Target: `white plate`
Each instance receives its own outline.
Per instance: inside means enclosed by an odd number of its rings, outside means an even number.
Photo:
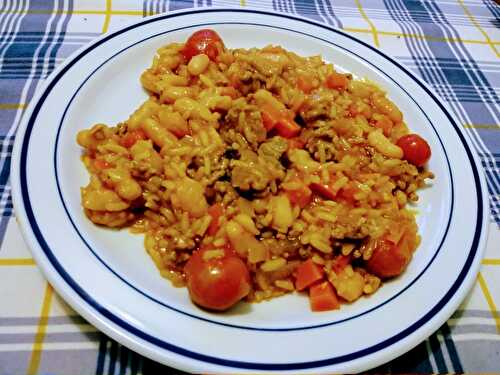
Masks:
[[[31,102],[18,133],[13,156],[12,181],[16,213],[26,239],[38,264],[57,291],[82,315],[105,333],[139,353],[174,367],[195,372],[248,372],[264,371],[357,372],[384,363],[409,350],[433,332],[452,314],[470,287],[478,270],[486,236],[485,184],[477,159],[458,123],[429,88],[397,62],[364,43],[340,31],[299,18],[252,10],[212,10],[189,11],[152,17],[100,38],[66,60],[47,80],[44,87]],[[436,176],[433,186],[420,192],[418,223],[423,241],[404,275],[386,285],[372,297],[362,299],[337,311],[325,313],[311,313],[305,296],[293,295],[258,304],[242,304],[232,313],[216,314],[200,310],[189,301],[186,289],[176,289],[161,277],[143,248],[142,236],[134,236],[125,231],[113,231],[97,228],[85,218],[80,205],[79,188],[87,183],[88,176],[79,158],[81,151],[75,141],[76,132],[98,122],[114,124],[125,119],[147,97],[137,80],[141,72],[148,67],[156,49],[166,43],[185,40],[194,30],[207,27],[216,29],[229,48],[263,46],[269,43],[281,45],[302,55],[321,55],[341,68],[378,82],[401,109],[410,128],[424,136],[430,143],[433,153],[429,166]]]

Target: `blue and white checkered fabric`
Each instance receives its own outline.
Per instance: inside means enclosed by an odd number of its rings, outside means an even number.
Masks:
[[[14,137],[25,107],[48,74],[74,51],[103,33],[148,15],[186,8],[209,6],[235,7],[248,6],[299,15],[339,28],[382,50],[405,65],[429,84],[461,121],[478,153],[487,179],[491,214],[490,235],[485,259],[475,287],[457,312],[430,338],[405,355],[373,371],[377,372],[408,373],[491,372],[500,371],[500,314],[497,307],[500,302],[500,90],[500,6],[490,0],[407,0],[234,0],[151,0],[142,2],[130,0],[89,0],[78,2],[71,0],[2,0],[0,7],[0,281],[0,374],[143,374],[174,373],[170,369],[144,358],[109,339],[83,320],[56,295],[40,274],[22,240],[13,216],[9,172]]]

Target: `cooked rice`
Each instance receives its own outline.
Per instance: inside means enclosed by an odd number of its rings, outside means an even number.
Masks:
[[[400,112],[379,87],[365,80],[355,80],[349,74],[347,90],[326,87],[324,83],[335,70],[318,56],[304,58],[279,47],[226,50],[199,75],[192,75],[180,52],[181,44],[170,44],[159,49],[151,67],[141,75],[141,82],[151,95],[128,119],[114,127],[98,124],[79,133],[78,142],[85,150],[82,158],[91,176],[90,184],[82,189],[82,204],[89,219],[99,225],[110,227],[128,227],[135,233],[145,233],[145,248],[165,278],[177,286],[185,285],[184,266],[194,250],[206,244],[219,249],[231,242],[231,231],[259,249],[239,254],[250,269],[252,288],[247,301],[260,301],[295,291],[294,271],[301,262],[310,258],[324,269],[337,293],[348,301],[354,301],[362,295],[374,293],[381,284],[380,278],[368,272],[364,266],[379,238],[392,238],[395,243],[407,232],[415,248],[419,242],[414,214],[405,204],[418,200],[417,192],[433,174],[402,160],[395,142],[408,131]],[[264,129],[261,111],[262,103],[270,97],[293,112],[302,128],[297,140],[303,147],[293,148],[288,140]],[[289,197],[312,184],[328,185],[335,197],[330,200],[319,194],[302,208]],[[225,209],[217,232],[212,235],[206,234],[212,219],[206,210],[213,204],[222,204]],[[344,271],[337,273],[331,266],[339,255],[352,257]],[[305,92],[297,86],[302,76],[312,85],[310,92]],[[379,120],[391,125],[388,132],[379,130]],[[130,140],[136,134],[139,138]]]

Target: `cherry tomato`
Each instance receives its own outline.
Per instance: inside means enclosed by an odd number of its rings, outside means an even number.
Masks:
[[[219,35],[213,30],[209,29],[203,29],[195,32],[190,36],[181,52],[188,61],[194,56],[201,54],[206,54],[213,62],[219,54],[224,48],[223,42]]]
[[[246,265],[233,251],[226,249],[203,248],[194,252],[185,267],[185,271],[187,279],[187,286],[192,300],[197,304],[207,309],[223,311],[229,308],[246,296],[250,291],[250,276]]]
[[[382,278],[387,278],[396,276],[402,273],[411,259],[412,255],[412,249],[402,240],[399,244],[395,244],[386,239],[379,239],[371,257],[367,262],[367,267],[368,271]]]
[[[419,167],[424,165],[431,157],[431,150],[429,145],[423,138],[416,134],[409,134],[404,136],[403,136],[397,141],[397,145],[403,150],[404,154],[404,159],[413,164]]]

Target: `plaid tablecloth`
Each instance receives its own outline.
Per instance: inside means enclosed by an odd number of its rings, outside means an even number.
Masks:
[[[0,248],[0,374],[171,374],[173,370],[146,359],[111,340],[81,318],[56,294],[37,268],[21,236],[12,207],[9,172],[12,147],[17,127],[32,96],[46,76],[71,53],[103,33],[152,14],[185,8],[208,6],[241,7],[249,6],[301,15],[339,28],[375,46],[404,64],[431,85],[459,118],[479,154],[487,179],[490,203],[490,231],[485,259],[473,290],[451,319],[426,341],[407,354],[375,370],[379,372],[422,372],[431,373],[500,371],[500,268],[500,98],[500,6],[491,1],[451,0],[434,1],[372,0],[240,0],[170,0],[139,1],[135,0],[1,0],[0,5]]]

